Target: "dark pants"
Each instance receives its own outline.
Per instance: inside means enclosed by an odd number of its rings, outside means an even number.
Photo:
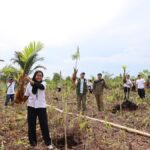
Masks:
[[[126,87],[124,87],[124,96],[125,94],[124,98],[125,100],[129,100],[130,96],[130,88]]]
[[[37,109],[32,107],[28,107],[28,132],[29,140],[30,144],[35,146],[37,144],[36,131],[36,123],[37,117],[38,117],[42,133],[44,141],[47,146],[51,145],[51,139],[49,134],[48,123],[46,108],[37,108]]]
[[[10,94],[6,95],[6,97],[5,105],[6,107],[11,99],[12,105],[14,102],[14,94]]]
[[[145,98],[145,89],[138,89],[138,94],[142,100],[143,99]]]
[[[98,93],[100,94],[96,94],[95,96],[97,104],[98,110],[99,111],[104,111],[104,106],[103,97],[103,93]]]
[[[86,111],[86,94],[79,94],[81,95],[77,95],[77,107],[78,111],[81,111],[81,104],[82,106],[82,110],[83,112]]]

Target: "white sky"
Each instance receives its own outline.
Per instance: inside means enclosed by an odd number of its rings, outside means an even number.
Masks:
[[[0,38],[4,43],[0,46],[5,48],[5,46],[9,44],[9,41],[17,46],[25,44],[29,41],[34,40],[41,40],[47,46],[61,46],[70,42],[74,37],[78,37],[83,36],[105,26],[106,25],[111,22],[112,19],[118,15],[121,10],[124,6],[126,0],[67,0],[0,0],[0,16],[1,20],[0,31]]]
[[[124,57],[123,62],[119,64],[121,54],[116,52],[117,43],[115,46],[111,43],[113,39],[109,39],[114,33],[118,40],[125,37],[133,42],[130,43],[123,43],[123,50],[132,51],[132,55],[136,53],[137,49],[141,48],[148,43],[141,44],[137,47],[137,37],[131,40],[131,32],[134,34],[144,28],[142,23],[136,23],[136,22],[131,24],[130,19],[130,14],[126,14],[132,10],[136,12],[137,8],[141,7],[140,0],[135,1],[123,0],[0,0],[0,51],[1,53],[0,58],[7,61],[2,65],[8,64],[10,59],[13,55],[14,51],[20,50],[25,46],[31,41],[40,41],[44,43],[45,47],[41,54],[46,59],[44,63],[48,69],[46,74],[51,74],[56,71],[60,70],[64,71],[66,75],[71,73],[72,68],[72,64],[70,62],[70,56],[75,50],[77,45],[79,44],[81,48],[82,53],[81,62],[81,69],[88,72],[92,72],[92,67],[87,70],[85,68],[84,62],[88,63],[89,62],[94,64],[98,66],[97,62],[100,60],[102,65],[105,61],[111,63],[117,63],[121,66],[128,59],[128,55]],[[108,50],[104,52],[104,56],[100,56],[97,50],[103,46],[98,44],[102,41],[104,44],[106,42],[103,47],[108,47],[109,44],[112,44],[112,49]],[[91,49],[88,48],[94,45],[96,48],[92,51],[96,54],[91,56]],[[130,23],[123,23],[120,25],[122,21],[122,16],[129,18],[123,19]],[[106,70],[111,71],[111,66],[106,65]],[[105,64],[100,68],[104,68],[99,71],[105,70]],[[132,15],[137,19],[136,13]],[[101,41],[96,43],[98,37]],[[140,36],[143,35],[144,31],[138,35]],[[83,56],[83,53],[86,53],[86,56]],[[146,38],[150,38],[148,34]],[[113,70],[118,72],[121,70]],[[114,65],[113,68],[117,68]],[[107,35],[107,38],[104,36]],[[60,55],[61,57],[56,56]],[[136,58],[133,59],[136,61]],[[96,70],[93,72],[96,73]],[[145,0],[145,4],[147,1]],[[135,24],[137,25],[135,28]]]

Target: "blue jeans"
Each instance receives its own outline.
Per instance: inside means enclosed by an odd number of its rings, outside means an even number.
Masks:
[[[6,95],[5,107],[6,106],[7,106],[10,100],[11,100],[11,101],[13,105],[14,99],[14,94],[10,94]]]

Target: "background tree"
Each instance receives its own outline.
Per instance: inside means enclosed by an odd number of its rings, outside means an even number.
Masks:
[[[138,74],[141,74],[141,76],[146,79],[147,79],[150,74],[150,71],[146,69],[147,70],[144,70]]]
[[[11,65],[9,65],[4,67],[3,67],[0,72],[2,72],[1,79],[3,82],[6,82],[7,78],[10,76],[14,78],[14,80],[18,81],[16,80],[18,80],[21,73],[21,71]]]
[[[56,85],[57,86],[62,79],[61,74],[57,73],[54,73],[53,76],[53,80],[52,78],[53,81]]]

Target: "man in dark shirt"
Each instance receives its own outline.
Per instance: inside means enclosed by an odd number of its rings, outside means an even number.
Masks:
[[[106,82],[105,81],[102,77],[102,74],[100,73],[96,76],[98,76],[98,78],[95,82],[94,80],[93,91],[93,92],[95,96],[97,104],[98,110],[99,111],[104,111],[104,106],[103,97],[104,89],[107,88]]]

